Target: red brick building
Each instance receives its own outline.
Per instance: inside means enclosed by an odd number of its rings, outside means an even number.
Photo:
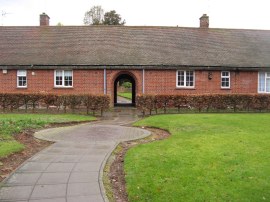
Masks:
[[[121,79],[126,79],[131,81],[133,85],[133,104],[137,94],[179,94],[188,93],[192,94],[211,93],[270,93],[270,30],[218,29],[209,28],[209,18],[204,14],[200,19],[200,28],[166,27],[102,26],[49,26],[49,17],[44,13],[40,17],[40,27],[0,27],[0,67],[2,71],[0,75],[0,92],[45,92],[61,94],[66,93],[77,93],[108,94],[116,104],[116,84]]]

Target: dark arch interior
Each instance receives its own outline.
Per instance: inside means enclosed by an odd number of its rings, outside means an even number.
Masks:
[[[114,106],[135,106],[136,89],[135,85],[135,81],[133,77],[128,74],[123,74],[119,75],[115,80],[114,83]],[[118,83],[122,81],[127,81],[131,83],[131,88],[132,100],[131,98],[130,102],[126,103],[120,103],[117,98],[118,96],[117,97],[118,85],[119,85]]]

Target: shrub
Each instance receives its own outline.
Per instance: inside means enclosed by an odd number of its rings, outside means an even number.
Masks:
[[[65,97],[66,99],[64,100],[68,103],[65,104],[68,106],[72,109],[72,113],[74,113],[76,108],[77,107],[81,105],[82,101],[82,96],[80,95],[70,94],[72,95],[66,95]]]
[[[108,109],[110,104],[110,100],[109,96],[103,95],[92,95],[88,94],[82,95],[72,94],[60,95],[44,93],[0,93],[0,106],[4,112],[8,109],[13,112],[13,109],[17,109],[21,106],[25,106],[25,112],[27,112],[29,103],[32,107],[32,112],[34,112],[38,104],[42,104],[46,106],[46,111],[49,111],[49,106],[53,105],[57,107],[58,113],[62,107],[66,114],[67,108],[71,109],[74,114],[75,110],[83,105],[87,107],[87,115],[90,109],[93,111],[93,115],[99,109],[102,115],[104,111]]]
[[[52,94],[44,94],[43,99],[44,104],[45,102],[46,107],[46,111],[48,111],[50,106],[56,105],[58,99],[58,95]]]
[[[179,113],[182,108],[191,109],[199,111],[199,112],[212,110],[213,111],[228,110],[232,110],[236,113],[238,110],[242,110],[251,111],[249,110],[257,111],[257,110],[261,111],[270,109],[270,95],[262,94],[264,95],[250,94],[212,94],[214,95],[206,94],[200,95],[140,95],[136,97],[137,102],[137,106],[142,112],[144,116],[147,110],[151,116],[151,110],[155,109],[157,114],[158,109],[163,109],[165,114],[168,108],[177,108]]]
[[[89,112],[91,109],[94,115],[97,110],[100,110],[102,116],[105,110],[109,109],[110,101],[110,100],[109,96],[103,95],[83,95],[82,97],[82,101],[87,110],[87,114],[89,114]]]
[[[147,110],[148,111],[149,111],[150,116],[152,114],[152,110],[155,109],[156,102],[155,97],[156,96],[150,95],[143,95],[141,96],[137,96],[136,99],[136,104],[137,108],[141,110],[143,115],[144,116]]]

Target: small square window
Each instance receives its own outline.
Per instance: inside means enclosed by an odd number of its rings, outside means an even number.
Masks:
[[[73,85],[73,71],[71,70],[55,70],[55,87],[72,87]]]
[[[177,87],[185,87],[190,88],[194,87],[195,80],[194,71],[188,71],[182,70],[178,70],[177,73]]]

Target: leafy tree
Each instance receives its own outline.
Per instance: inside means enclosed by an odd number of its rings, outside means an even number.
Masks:
[[[58,22],[56,26],[65,26],[60,22]]]
[[[85,25],[99,25],[103,24],[104,12],[101,6],[93,6],[90,10],[85,13],[84,20],[83,20]]]
[[[132,87],[132,83],[127,81],[123,83],[124,88],[131,88]]]
[[[123,25],[125,24],[125,20],[121,21],[122,19],[119,13],[118,15],[115,10],[111,10],[111,11],[105,13],[103,23],[105,25]]]

